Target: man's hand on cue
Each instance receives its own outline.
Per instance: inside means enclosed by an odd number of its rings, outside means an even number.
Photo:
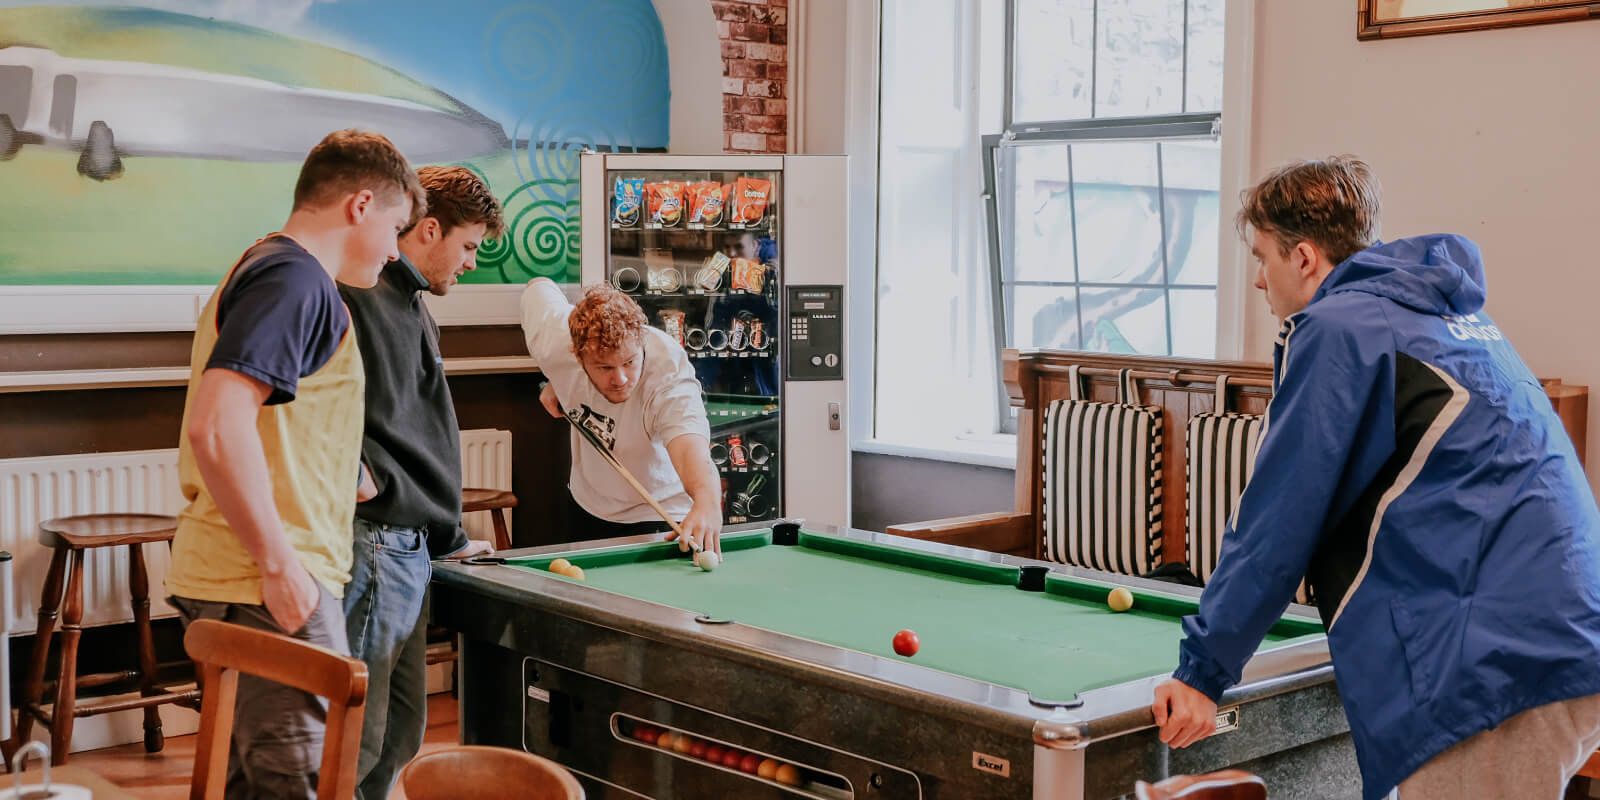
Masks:
[[[680,525],[681,532],[698,544],[705,551],[721,554],[720,546],[721,516],[717,509],[707,507],[702,503],[695,503]],[[686,551],[692,547],[689,542],[680,539],[675,531],[668,537],[669,541],[677,539],[681,550]]]

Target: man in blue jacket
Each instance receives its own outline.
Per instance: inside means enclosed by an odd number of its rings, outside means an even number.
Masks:
[[[1397,792],[1401,800],[1441,798],[1556,798],[1600,739],[1600,512],[1570,443],[1537,380],[1484,312],[1484,269],[1477,246],[1459,235],[1433,235],[1378,243],[1379,188],[1366,163],[1346,157],[1288,165],[1247,192],[1238,220],[1260,265],[1255,283],[1282,324],[1274,355],[1274,387],[1256,468],[1224,539],[1220,562],[1185,630],[1174,678],[1157,687],[1153,707],[1162,741],[1182,748],[1212,733],[1217,698],[1240,678],[1242,667],[1307,576],[1317,597],[1368,800]]]

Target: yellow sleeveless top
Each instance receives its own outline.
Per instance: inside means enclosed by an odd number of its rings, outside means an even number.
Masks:
[[[273,500],[292,547],[309,574],[340,598],[349,579],[352,559],[352,528],[364,416],[364,370],[352,325],[327,363],[318,371],[299,380],[294,401],[261,407],[256,424],[265,451]],[[255,561],[232,532],[199,473],[187,436],[180,436],[180,485],[187,502],[174,537],[166,586],[170,595],[199,600],[251,604],[261,604],[261,578]],[[183,430],[187,430],[191,401],[218,337],[217,306],[223,290],[240,265],[236,265],[221,282],[199,317],[193,347]]]

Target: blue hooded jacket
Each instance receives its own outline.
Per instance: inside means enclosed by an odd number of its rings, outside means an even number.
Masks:
[[[1224,539],[1218,568],[1204,591],[1197,615],[1185,618],[1177,678],[1214,699],[1239,679],[1244,664],[1291,599],[1301,578],[1308,576],[1328,633],[1333,664],[1368,799],[1380,798],[1447,747],[1535,706],[1600,692],[1600,512],[1568,438],[1542,387],[1483,311],[1485,282],[1479,249],[1463,236],[1433,235],[1374,245],[1336,266],[1305,309],[1285,320],[1274,353],[1274,388],[1255,469]]]

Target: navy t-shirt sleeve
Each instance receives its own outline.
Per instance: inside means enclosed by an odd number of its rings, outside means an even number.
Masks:
[[[236,274],[223,290],[217,313],[218,337],[205,368],[226,368],[266,383],[272,390],[265,404],[269,405],[293,401],[300,379],[318,371],[332,358],[348,328],[349,319],[335,285],[317,261],[307,253],[291,253],[264,259]]]

